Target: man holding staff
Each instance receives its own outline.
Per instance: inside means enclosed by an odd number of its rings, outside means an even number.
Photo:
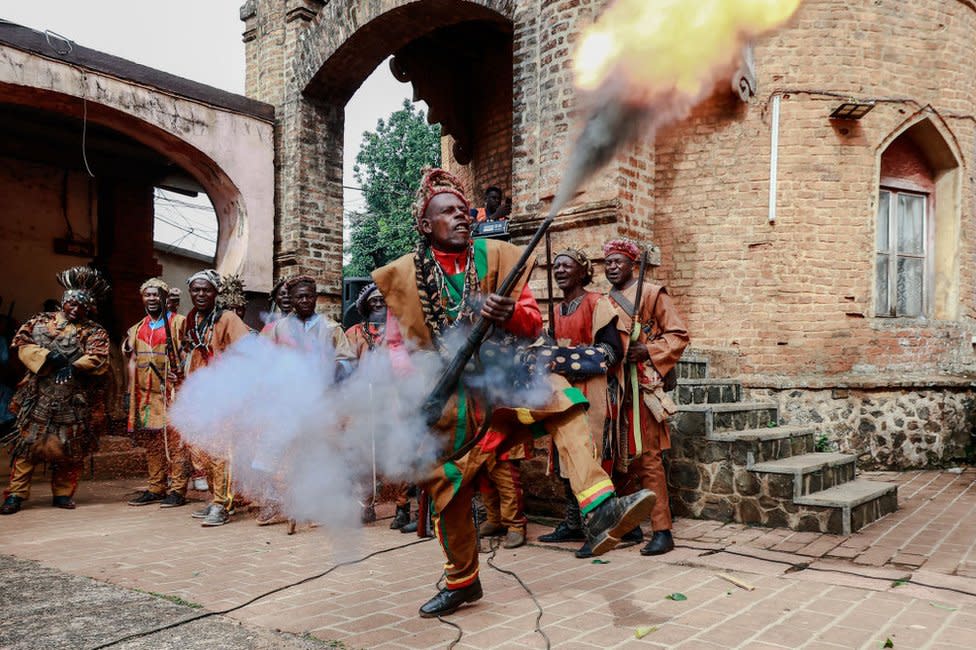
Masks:
[[[595,556],[610,550],[653,507],[654,495],[644,489],[623,499],[615,496],[612,482],[595,457],[585,414],[586,398],[558,376],[551,376],[552,392],[547,404],[530,408],[489,403],[461,381],[434,427],[454,453],[434,469],[424,482],[434,504],[434,528],[447,560],[444,568],[446,587],[420,608],[422,618],[451,614],[464,604],[480,599],[483,594],[478,575],[477,534],[472,524],[471,499],[475,479],[491,455],[533,435],[551,434],[587,524],[587,532]],[[470,206],[457,179],[444,170],[433,169],[423,177],[412,212],[421,238],[417,250],[375,271],[373,276],[388,305],[387,344],[402,368],[407,363],[406,342],[422,350],[442,350],[451,328],[473,321],[479,315],[508,334],[525,340],[541,333],[541,313],[526,283],[528,272],[522,273],[509,296],[494,292],[519,261],[520,249],[504,242],[471,238]],[[475,438],[479,431],[488,431],[486,420],[490,423],[490,434]]]
[[[665,418],[674,411],[674,405],[664,391],[664,378],[676,365],[689,341],[688,332],[670,297],[664,287],[648,282],[641,288],[634,272],[641,254],[640,246],[628,239],[614,239],[604,244],[605,276],[612,286],[609,297],[618,317],[618,324],[625,347],[625,358],[619,414],[619,437],[614,443],[614,480],[623,493],[643,488],[653,490],[658,499],[651,515],[653,537],[641,550],[642,555],[659,555],[673,550],[672,524],[662,452],[670,447],[670,437]],[[635,406],[634,393],[639,396]],[[634,337],[635,317],[637,333]]]
[[[185,318],[164,308],[169,294],[169,286],[161,278],[151,278],[141,285],[140,292],[147,315],[130,328],[122,345],[122,353],[129,361],[128,432],[138,437],[145,445],[149,478],[147,489],[127,503],[132,506],[142,506],[157,503],[162,507],[178,507],[184,505],[190,470],[189,455],[178,433],[168,426],[167,409],[174,396],[181,364],[179,356],[180,338]]]

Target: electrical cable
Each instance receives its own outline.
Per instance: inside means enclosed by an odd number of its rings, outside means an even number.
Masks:
[[[500,544],[500,540],[496,538],[490,541],[491,553],[485,562],[492,568],[515,579],[527,593],[534,603],[538,610],[535,622],[534,631],[541,635],[545,642],[545,646],[546,650],[550,650],[551,646],[551,641],[547,634],[541,629],[541,620],[544,613],[543,608],[534,593],[518,575],[512,570],[500,568],[493,562]]]
[[[895,582],[902,582],[932,589],[952,592],[976,598],[976,593],[963,590],[952,587],[931,585],[911,579],[900,580],[864,574],[858,572],[835,568],[811,566],[811,562],[794,562],[779,559],[763,557],[751,554],[730,550],[726,547],[713,549],[682,544],[675,544],[676,548],[683,548],[704,551],[699,557],[721,553],[788,566],[787,572],[809,571],[829,573],[835,573],[873,580],[878,580],[890,583]]]
[[[358,559],[339,563],[322,572],[276,588],[260,594],[241,604],[221,610],[207,612],[141,632],[134,633],[94,647],[90,650],[102,650],[132,640],[149,636],[164,631],[176,628],[195,621],[219,615],[224,615],[241,609],[269,596],[323,577],[341,567],[358,564],[379,555],[413,546],[430,541],[431,537],[418,540],[372,552]]]

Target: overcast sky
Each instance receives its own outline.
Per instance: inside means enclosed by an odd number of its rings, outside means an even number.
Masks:
[[[50,30],[79,44],[235,93],[244,94],[245,62],[239,9],[244,0],[168,0],[162,3],[143,0],[0,0],[0,18],[42,31]],[[352,169],[363,131],[374,129],[378,120],[399,109],[403,99],[412,97],[412,86],[395,81],[385,61],[363,85],[346,107],[344,185],[355,186]],[[171,244],[182,236],[180,245],[204,252],[214,227],[213,216],[170,203],[166,208],[168,220],[201,224],[197,231],[189,235],[180,228],[157,222],[157,240]],[[364,204],[358,192],[345,190],[346,209],[359,209]],[[176,211],[182,215],[181,219],[174,218]]]

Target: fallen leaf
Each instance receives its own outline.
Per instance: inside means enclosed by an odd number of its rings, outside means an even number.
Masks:
[[[884,648],[894,648],[894,644],[893,641],[889,638],[888,637],[881,647]]]
[[[949,611],[957,611],[958,608],[947,605],[942,604],[929,601],[930,606]]]
[[[673,592],[675,593],[668,594],[665,598],[669,600],[676,601],[683,601],[687,600],[687,596],[682,593],[678,592]]]
[[[637,639],[641,639],[653,632],[657,631],[658,627],[656,626],[647,626],[645,627],[640,627],[636,628],[635,632],[635,636]]]
[[[592,559],[592,564],[608,564],[611,562],[607,560],[598,559],[594,559],[593,561]]]
[[[907,579],[899,579],[892,582],[891,586],[894,588],[900,587],[905,585],[909,583]]]

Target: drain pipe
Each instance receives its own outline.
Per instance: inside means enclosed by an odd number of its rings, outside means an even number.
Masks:
[[[768,222],[773,225],[776,220],[777,187],[779,126],[780,108],[781,95],[777,94],[772,97],[771,124],[771,150],[770,159],[769,192]]]

